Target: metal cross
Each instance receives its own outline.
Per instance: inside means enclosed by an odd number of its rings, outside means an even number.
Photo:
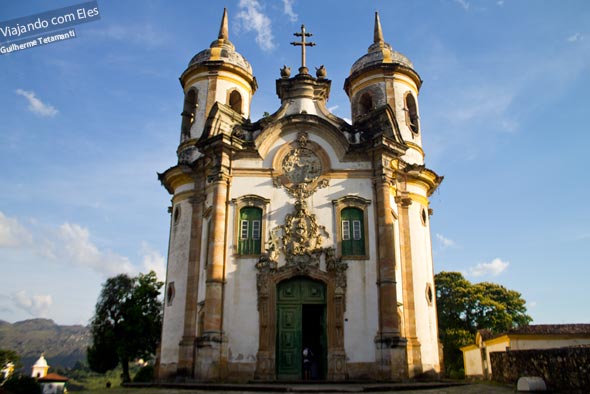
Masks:
[[[306,32],[304,24],[303,26],[302,24],[300,33],[294,33],[294,35],[301,38],[301,42],[291,42],[291,45],[297,46],[301,46],[302,48],[301,61],[302,65],[300,69],[299,69],[301,73],[307,73],[306,60],[306,46],[315,46],[315,43],[311,42],[306,42],[306,37],[312,36],[312,33]]]

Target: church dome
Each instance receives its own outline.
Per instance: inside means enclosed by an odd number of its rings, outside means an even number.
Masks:
[[[413,69],[413,64],[406,56],[397,51],[393,50],[392,46],[384,41],[380,22],[378,12],[375,16],[374,43],[368,48],[368,53],[364,55],[360,58],[352,65],[350,73],[352,74],[376,65],[387,64],[398,64],[408,68]]]
[[[195,55],[188,64],[188,67],[210,61],[222,61],[239,67],[245,70],[249,73],[252,73],[252,68],[248,61],[239,53],[235,49],[233,45],[228,41],[221,44],[217,42],[221,40],[217,40],[212,43],[210,48],[204,50]]]
[[[248,61],[239,53],[235,49],[234,45],[229,41],[228,34],[228,26],[227,11],[225,8],[221,24],[218,39],[211,43],[210,47],[200,52],[193,57],[188,64],[188,69],[192,66],[212,61],[220,61],[242,68],[250,74],[252,73],[252,68]]]
[[[48,364],[45,358],[44,359],[44,355],[41,355],[39,359],[37,360],[33,366],[34,367],[42,368],[47,367],[48,367]]]

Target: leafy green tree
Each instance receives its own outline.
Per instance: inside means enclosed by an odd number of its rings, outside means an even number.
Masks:
[[[4,368],[10,363],[12,363],[14,367],[14,370],[18,370],[23,367],[19,356],[16,351],[7,349],[0,349],[0,369]]]
[[[446,375],[453,377],[463,376],[463,359],[460,347],[473,343],[477,330],[486,329],[496,333],[501,333],[520,326],[528,325],[533,319],[526,313],[526,302],[517,291],[507,289],[500,285],[488,282],[473,284],[464,278],[462,274],[457,272],[441,272],[435,275],[436,294],[439,330],[439,336],[443,345],[443,352]]]
[[[124,274],[108,279],[104,284],[95,309],[95,314],[91,322],[91,330],[93,341],[87,352],[87,357],[90,368],[94,371],[102,373],[114,369],[120,362],[122,367],[122,382],[130,382],[129,362],[139,358],[148,358],[155,353],[161,330],[162,322],[162,302],[159,297],[163,283],[158,281],[155,274],[152,270],[149,274],[141,274],[132,278]]]

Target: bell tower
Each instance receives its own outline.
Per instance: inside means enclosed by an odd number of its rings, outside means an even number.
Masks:
[[[221,313],[224,257],[224,241],[227,203],[226,199],[229,188],[229,137],[235,125],[241,125],[249,118],[251,99],[258,86],[250,64],[235,48],[229,39],[228,14],[224,8],[218,38],[193,57],[179,79],[184,93],[180,142],[177,151],[178,163],[159,175],[159,180],[172,196],[170,228],[163,329],[160,350],[159,377],[174,376],[207,380],[219,379],[226,363],[225,342]]]
[[[379,248],[379,257],[384,275],[380,280],[380,328],[376,340],[381,357],[408,367],[402,374],[393,370],[382,373],[389,378],[398,378],[402,375],[412,378],[426,374],[438,374],[440,370],[436,312],[434,297],[434,275],[431,243],[429,198],[443,178],[424,166],[424,155],[418,105],[418,96],[422,81],[410,60],[404,55],[396,51],[384,40],[379,14],[375,12],[373,39],[367,53],[358,59],[351,68],[350,75],[345,81],[344,88],[350,100],[353,127],[359,134],[360,141],[371,141],[376,159],[373,163],[375,181],[378,186],[376,203],[380,221],[379,236],[384,241]],[[400,143],[404,152],[399,155],[392,154],[393,141]],[[389,135],[379,132],[387,122],[391,122],[393,129]],[[397,304],[396,308],[391,302],[392,298]]]
[[[245,118],[249,118],[252,97],[257,88],[257,83],[249,63],[235,48],[229,37],[227,8],[224,11],[218,37],[209,47],[195,55],[189,63],[187,68],[179,78],[184,92],[184,102],[182,114],[180,145],[178,149],[179,162],[190,162],[199,156],[195,148],[195,144],[203,134],[205,124],[213,106],[217,102],[225,105],[232,109],[236,115]]]
[[[376,11],[375,15],[373,41],[369,47],[367,53],[356,61],[351,68],[350,75],[345,82],[344,88],[351,102],[351,111],[353,124],[363,120],[372,110],[389,105],[393,111],[397,120],[402,139],[410,147],[406,152],[406,158],[416,164],[424,164],[424,153],[422,149],[418,104],[418,96],[422,81],[418,73],[414,70],[412,62],[404,55],[394,50],[390,44],[384,41],[379,15]]]

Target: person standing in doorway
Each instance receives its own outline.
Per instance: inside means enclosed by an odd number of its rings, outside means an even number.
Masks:
[[[310,380],[311,378],[311,373],[314,355],[309,346],[305,346],[303,349],[302,353],[303,359],[303,364],[304,380]]]

